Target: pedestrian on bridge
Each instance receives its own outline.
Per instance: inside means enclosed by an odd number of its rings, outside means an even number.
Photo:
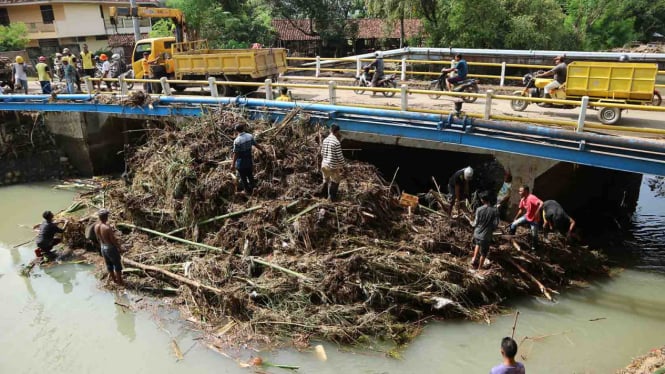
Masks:
[[[245,132],[245,124],[238,123],[234,127],[237,136],[234,141],[233,148],[232,170],[237,170],[240,183],[240,189],[246,193],[251,194],[255,186],[255,182],[253,172],[252,147],[258,148],[261,152],[265,154],[264,149],[258,144],[256,142],[253,135]]]
[[[452,215],[453,208],[459,209],[459,202],[469,197],[469,183],[473,176],[474,170],[469,166],[455,172],[450,178],[448,184],[448,190],[450,197],[450,202],[449,215]]]
[[[535,250],[538,243],[538,234],[540,223],[539,224],[540,218],[538,214],[544,203],[536,196],[530,193],[529,186],[524,185],[518,189],[521,197],[519,208],[514,220],[509,227],[509,231],[510,235],[515,235],[518,226],[523,225],[527,225],[530,227],[531,241],[531,249]]]
[[[63,59],[62,62],[63,66],[63,70],[66,86],[66,93],[71,94],[75,93],[76,73],[75,69],[70,62],[70,59]]]
[[[12,73],[15,91],[19,89],[19,85],[23,89],[25,94],[28,94],[28,86],[27,73],[26,71],[27,67],[22,56],[16,56],[14,65],[12,63]]]
[[[39,56],[39,63],[35,67],[37,71],[38,75],[38,79],[41,86],[42,92],[44,94],[51,94],[51,84],[53,80],[50,68],[46,62],[47,61],[45,56]]]
[[[323,175],[323,184],[320,190],[324,193],[327,191],[328,198],[331,202],[337,200],[339,185],[343,175],[346,162],[343,155],[340,142],[341,136],[340,127],[334,123],[330,129],[330,134],[326,137],[322,143],[321,153],[323,158],[321,166],[321,170]]]

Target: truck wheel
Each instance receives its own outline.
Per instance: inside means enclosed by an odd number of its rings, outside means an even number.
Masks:
[[[654,93],[652,101],[652,105],[655,106],[660,106],[662,102],[662,98],[660,94],[657,90],[654,90]]]
[[[512,109],[519,112],[523,111],[528,107],[529,103],[528,101],[520,99],[512,99],[510,103]],[[518,91],[514,93],[515,96],[519,96],[522,97],[522,91]]]
[[[602,107],[598,113],[598,118],[601,123],[608,125],[615,125],[620,121],[621,117],[621,108],[616,108]]]

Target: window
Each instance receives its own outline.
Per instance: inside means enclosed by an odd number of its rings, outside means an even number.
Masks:
[[[5,8],[0,8],[0,25],[7,26],[9,26],[10,22],[7,9]]]
[[[43,5],[41,6],[40,7],[41,13],[44,24],[52,24],[54,21],[54,14],[53,9],[51,5]]]
[[[107,40],[109,39],[108,35],[96,35],[95,38],[95,40],[101,41],[102,40]]]

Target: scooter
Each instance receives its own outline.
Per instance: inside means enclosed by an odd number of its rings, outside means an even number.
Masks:
[[[452,92],[458,92],[479,93],[478,80],[470,78],[462,81],[458,83],[453,86]],[[428,87],[428,90],[433,91],[447,91],[446,82],[446,78],[449,74],[444,72],[436,79],[431,81]],[[472,96],[461,96],[462,100],[467,103],[472,103],[476,101],[478,97]],[[440,94],[431,93],[427,95],[433,99],[437,99],[442,95]]]
[[[521,91],[515,91],[513,94],[517,96],[540,98],[546,98],[544,87],[554,80],[551,78],[538,78],[536,77],[544,71],[537,71],[539,72],[525,74],[522,79],[524,87]],[[531,102],[525,100],[513,99],[510,104],[512,109],[516,111],[524,111]],[[566,100],[565,88],[565,84],[560,87],[552,91],[551,98],[553,99]],[[568,105],[552,104],[548,103],[538,102],[537,105],[541,107],[545,107],[567,109],[571,109],[575,106]]]
[[[370,87],[371,82],[373,77],[373,73],[370,73],[370,67],[366,65],[363,69],[363,73],[356,77],[356,79],[353,84],[354,86],[359,87]],[[390,88],[397,88],[397,84],[395,75],[390,74],[385,76],[377,82],[377,87]],[[395,94],[395,92],[380,92],[386,97],[393,97]],[[366,90],[359,88],[353,90],[357,94],[363,94]]]

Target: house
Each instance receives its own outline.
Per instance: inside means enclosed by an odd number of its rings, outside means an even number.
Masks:
[[[77,54],[82,44],[87,43],[90,50],[94,51],[107,48],[109,35],[133,33],[132,19],[119,19],[117,26],[110,24],[109,11],[110,6],[129,6],[129,1],[111,0],[0,0],[0,24],[5,25],[17,22],[22,22],[26,24],[30,41],[27,50],[31,58],[41,55],[51,55],[67,47]],[[148,32],[151,28],[151,19],[140,19],[141,32]],[[138,6],[158,6],[157,0],[137,0]]]
[[[346,28],[349,33],[345,36],[347,40],[345,54],[358,54],[383,48],[393,49],[399,47],[400,31],[400,21],[391,22],[381,19],[348,19]],[[315,29],[314,23],[308,19],[291,20],[285,19],[272,19],[272,25],[278,35],[276,43],[278,47],[287,48],[292,53],[304,56],[313,56],[317,55],[330,56],[329,51],[324,47],[320,38],[315,32],[309,32]],[[424,33],[423,25],[419,19],[404,19],[405,40],[416,40],[416,44],[420,44]]]

